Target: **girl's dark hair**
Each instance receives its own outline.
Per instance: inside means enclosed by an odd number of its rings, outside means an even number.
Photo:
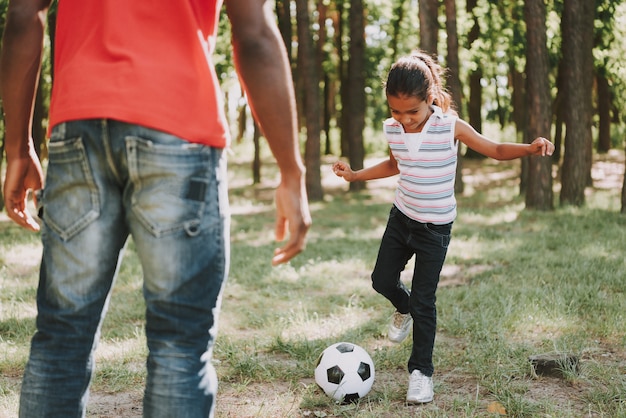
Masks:
[[[452,102],[450,94],[446,92],[443,86],[442,80],[445,70],[440,66],[436,60],[426,53],[417,49],[409,55],[400,58],[392,65],[385,83],[385,91],[387,96],[414,96],[426,102],[430,94],[434,99],[434,104],[440,107],[445,114],[452,106]]]

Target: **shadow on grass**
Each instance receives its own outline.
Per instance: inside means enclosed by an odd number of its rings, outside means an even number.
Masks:
[[[488,165],[483,169],[468,167],[468,193],[458,197],[459,214],[438,294],[440,332],[435,345],[435,403],[422,407],[407,407],[404,403],[410,342],[394,346],[385,339],[385,328],[392,309],[388,302],[372,290],[369,278],[393,198],[393,181],[371,184],[362,192],[349,194],[345,183],[333,183],[322,202],[310,203],[314,222],[305,252],[286,265],[274,268],[269,265],[274,243],[273,184],[255,186],[235,183],[232,191],[233,215],[231,276],[225,290],[220,330],[215,350],[218,372],[223,383],[218,396],[218,416],[362,416],[367,417],[442,416],[489,416],[488,405],[497,400],[511,416],[581,416],[588,413],[598,416],[619,416],[626,411],[625,400],[619,389],[626,387],[624,340],[626,301],[625,263],[626,217],[612,211],[586,208],[557,208],[552,212],[527,211],[517,191],[517,167]],[[124,358],[125,343],[143,345],[143,303],[141,293],[141,270],[135,253],[129,244],[103,329],[104,346],[115,346],[99,367],[98,390],[128,392],[136,390],[137,376],[110,378],[111,369],[141,369],[145,360],[137,354]],[[377,379],[371,393],[360,404],[347,406],[336,405],[317,390],[312,376],[316,358],[325,347],[337,341],[349,341],[363,346],[375,360]],[[569,381],[532,378],[527,360],[528,355],[558,349],[579,353],[583,371]],[[13,335],[25,341],[33,319],[1,318],[0,335]],[[0,222],[0,237],[11,242],[32,243],[36,236]],[[599,395],[602,387],[616,388],[609,398]],[[401,279],[410,282],[412,266],[410,261]],[[13,293],[34,303],[34,292]],[[117,386],[120,380],[136,386]]]

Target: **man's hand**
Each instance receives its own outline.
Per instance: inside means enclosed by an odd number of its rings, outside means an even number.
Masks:
[[[305,241],[306,234],[312,223],[308,205],[308,201],[303,180],[297,185],[290,186],[283,180],[276,190],[275,198],[276,210],[276,215],[275,236],[277,241],[282,241],[285,237],[287,231],[289,231],[289,240],[284,246],[275,250],[272,260],[272,265],[276,265],[285,263],[304,250],[306,244]]]
[[[43,184],[43,171],[39,160],[34,150],[31,150],[27,158],[15,158],[7,160],[7,167],[4,188],[4,201],[7,213],[10,218],[19,225],[27,229],[34,231],[39,231],[40,227],[36,221],[31,215],[27,208],[28,191],[35,191],[41,189]]]

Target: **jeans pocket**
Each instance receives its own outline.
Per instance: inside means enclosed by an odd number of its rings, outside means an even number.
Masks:
[[[146,139],[134,136],[126,137],[129,173],[132,186],[130,201],[132,211],[146,229],[156,237],[182,230],[191,236],[199,234],[203,228],[207,228],[207,223],[216,224],[220,221],[217,210],[213,210],[218,204],[218,195],[215,177],[215,170],[210,147],[180,141],[173,141],[171,136],[167,136],[167,140],[159,142],[159,133],[155,133],[155,138]],[[217,214],[212,217],[206,214]]]
[[[430,223],[425,223],[424,227],[427,231],[439,240],[443,248],[448,248],[451,240],[451,231],[452,223],[441,225],[434,224]]]
[[[56,233],[66,242],[100,216],[100,201],[97,186],[92,173],[82,138],[76,137],[60,140],[50,141],[48,146],[49,154],[49,164],[47,169],[45,186],[40,195],[43,219],[47,227]]]

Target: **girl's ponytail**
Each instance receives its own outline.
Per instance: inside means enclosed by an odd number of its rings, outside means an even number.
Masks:
[[[445,75],[446,70],[434,59],[426,53],[420,50],[413,52],[411,56],[424,62],[430,71],[432,78],[431,93],[434,98],[434,104],[440,107],[445,114],[450,108],[452,104],[452,99],[450,94],[444,88],[442,79]]]

